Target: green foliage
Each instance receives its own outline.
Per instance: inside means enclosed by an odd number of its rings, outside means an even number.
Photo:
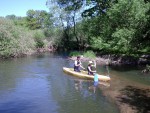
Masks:
[[[65,50],[97,50],[101,52],[131,55],[136,54],[145,54],[150,53],[150,17],[150,2],[142,0],[112,0],[114,1],[106,0],[87,0],[83,1],[77,0],[57,0],[53,1],[56,6],[51,8],[50,12],[51,11],[57,10],[57,14],[52,12],[48,13],[46,11],[38,10],[27,10],[27,17],[17,17],[14,15],[9,15],[4,19],[0,19],[0,56],[16,56],[20,54],[24,54],[31,50],[35,48],[33,47],[41,48],[51,44],[56,46],[60,49]],[[94,56],[91,51],[83,54],[87,56]],[[72,54],[79,55],[78,53],[70,53]],[[82,11],[82,20],[80,15]],[[5,20],[7,19],[12,20],[12,21]],[[49,5],[49,9],[50,7],[53,5]],[[54,18],[53,15],[56,17],[58,18]]]
[[[118,3],[114,4],[108,11],[107,14],[108,14],[111,27],[113,27],[112,33],[111,37],[113,38],[109,41],[113,47],[115,42],[116,50],[119,50],[119,52],[121,52],[126,53],[126,54],[138,51],[138,50],[142,48],[140,46],[141,40],[143,37],[141,33],[141,32],[148,21],[147,20],[147,16],[146,14],[149,8],[147,3],[146,5],[143,0],[135,0],[129,1],[119,0]],[[143,42],[142,46],[144,44]]]
[[[43,48],[44,47],[44,43],[41,39],[37,39],[36,42],[36,48]]]
[[[94,52],[92,51],[87,51],[83,53],[83,56],[87,58],[96,58],[96,56]]]
[[[17,17],[14,15],[7,15],[6,18],[7,19],[15,20]]]
[[[26,27],[27,25],[26,17],[18,17],[14,15],[7,15],[5,18],[9,20],[12,20],[16,26],[17,25]]]
[[[81,54],[81,53],[77,51],[72,51],[74,52],[70,52],[69,55],[71,57],[80,56]]]
[[[53,45],[54,45],[59,48],[59,49],[64,50],[65,46],[64,45],[63,34],[63,30],[62,30],[58,27],[53,27],[53,29],[45,29],[44,31],[44,35],[45,35],[47,40]]]
[[[89,8],[83,11],[82,16],[87,17],[87,16],[90,17],[94,17],[98,16],[105,15],[106,9],[108,9],[111,5],[112,3],[118,1],[116,0],[85,0],[87,1],[83,1],[87,8],[88,7],[89,7]],[[88,6],[93,6],[91,7]]]
[[[130,53],[131,45],[130,47],[131,44],[130,43],[134,34],[134,30],[133,29],[129,30],[125,28],[117,30],[115,30],[117,31],[112,34],[113,42],[112,40],[111,45],[113,45],[111,49],[114,51],[119,51],[121,53],[126,53],[126,55],[129,51]]]
[[[60,46],[62,46],[63,45],[65,50],[80,49],[82,45],[82,38],[80,38],[77,32],[76,24],[79,19],[81,18],[81,14],[79,13],[83,5],[83,2],[80,0],[54,0],[56,1],[47,0],[47,5],[51,10],[52,11],[53,11],[55,19],[55,25],[59,26],[61,26],[59,27],[63,29],[61,40]],[[65,44],[66,42],[67,44],[67,45]],[[72,43],[73,42],[75,43]]]
[[[14,57],[24,54],[30,53],[34,48],[34,46],[35,42],[34,42],[32,33],[27,30],[26,28],[14,26],[13,22],[9,20],[4,19],[0,19],[0,57],[10,57],[10,56]]]
[[[84,57],[89,58],[93,58],[91,59],[95,58],[96,58],[96,57],[95,53],[91,50],[89,51],[84,52],[74,51],[69,53],[69,56],[72,57],[81,56],[83,54]]]
[[[148,45],[150,45],[149,37],[148,34],[149,34],[150,22],[149,23],[150,18],[149,14],[150,10],[150,3],[146,3],[142,0],[133,0],[131,1],[119,0],[116,2],[108,1],[103,4],[102,3],[102,1],[96,1],[94,0],[95,4],[95,9],[90,8],[85,11],[85,15],[83,16],[88,16],[88,18],[87,19],[83,21],[83,29],[88,37],[89,43],[90,41],[89,46],[96,49],[107,52],[115,53],[128,54],[137,53],[141,51],[146,52],[144,53],[149,53]],[[103,14],[101,9],[98,9],[98,4],[106,6],[107,7],[105,12]],[[95,15],[92,14],[96,13],[95,14]]]
[[[3,58],[10,57],[16,57],[21,55],[28,54],[32,53],[36,48],[40,48],[47,47],[51,45],[52,38],[50,37],[48,37],[46,38],[44,33],[43,30],[30,30],[26,27],[22,27],[27,24],[23,23],[27,20],[24,18],[17,18],[15,15],[15,18],[9,17],[8,15],[8,19],[4,18],[0,18],[0,57],[5,57]],[[51,34],[49,33],[48,35],[50,36]]]
[[[44,33],[41,31],[36,31],[34,35],[34,37],[36,44],[36,48],[43,48],[44,46],[44,41],[43,41],[45,37]]]
[[[50,14],[43,10],[28,10],[27,13],[26,22],[27,20],[27,27],[28,27],[32,30],[46,28],[50,28],[52,26],[53,22],[54,21],[50,18],[52,18],[52,14]]]
[[[146,47],[144,47],[144,48],[137,51],[138,53],[142,53],[142,54],[146,53],[150,54],[150,47],[148,46]]]
[[[49,37],[50,38],[54,36],[56,34],[55,29],[56,28],[50,29],[47,28],[43,30],[43,32],[45,36],[45,37]]]
[[[14,24],[20,26],[27,27],[27,24],[26,17],[22,17],[14,19]]]

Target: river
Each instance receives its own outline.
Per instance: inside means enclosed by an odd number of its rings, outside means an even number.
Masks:
[[[57,54],[47,53],[49,54],[41,54],[22,58],[10,59],[0,61],[0,113],[119,113],[120,111],[113,97],[119,91],[123,93],[127,90],[131,90],[135,87],[141,90],[144,88],[149,90],[150,82],[150,78],[148,75],[144,75],[141,77],[139,70],[133,68],[133,69],[120,68],[116,67],[109,68],[109,74],[112,79],[110,83],[106,85],[102,83],[96,87],[93,82],[94,81],[89,81],[76,78],[68,75],[63,72],[62,67],[66,66],[67,67],[73,67],[73,61],[69,60],[65,57],[61,55]],[[99,72],[104,74],[108,74],[105,66],[98,65],[97,68]],[[149,106],[144,107],[143,110],[149,111]],[[83,65],[87,65],[84,62]],[[121,102],[122,97],[119,101]]]

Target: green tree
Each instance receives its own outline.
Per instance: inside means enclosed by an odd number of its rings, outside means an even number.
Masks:
[[[60,18],[65,36],[63,37],[64,42],[68,42],[72,45],[71,43],[76,40],[77,44],[78,42],[78,47],[81,47],[81,45],[88,45],[85,47],[87,47],[101,51],[116,53],[123,54],[142,53],[142,52],[146,53],[150,52],[150,47],[148,46],[150,43],[149,38],[150,40],[150,29],[149,31],[150,25],[150,4],[149,0],[114,0],[81,0],[80,2],[77,0],[56,0],[55,3],[58,7],[60,11],[65,12],[63,16],[61,12]],[[82,13],[83,18],[80,20],[76,20],[78,16]],[[52,0],[47,0],[50,1],[54,1]]]
[[[0,19],[0,57],[6,58],[9,57],[17,57],[17,56],[26,54],[31,52],[34,48],[35,43],[33,39],[33,35],[32,35],[33,33],[27,29],[23,27],[14,25],[14,22],[11,20],[6,19],[4,18],[5,19]]]
[[[99,10],[96,8],[93,13],[91,8],[83,13],[85,17],[86,16],[90,17],[91,18],[87,19],[88,24],[86,24],[86,27],[88,27],[88,33],[90,37],[92,43],[92,47],[97,48],[100,50],[111,51],[115,51],[120,53],[124,53],[128,54],[137,52],[142,48],[145,43],[142,43],[144,39],[144,36],[148,33],[149,33],[148,27],[149,23],[149,13],[148,15],[149,9],[149,3],[146,3],[142,0],[135,0],[129,1],[119,0],[116,2],[111,2],[111,0],[108,4],[110,5],[105,5],[109,7],[105,7],[105,13],[103,13],[104,8]],[[149,44],[149,40],[146,44],[147,45]],[[146,34],[145,33],[143,35],[143,29]],[[86,13],[91,15],[85,15]],[[99,4],[103,4],[101,3],[99,1]],[[97,5],[93,6],[96,7]]]
[[[16,15],[8,15],[4,18],[13,20],[17,18]]]
[[[27,25],[30,29],[34,30],[37,29],[50,28],[52,25],[53,24],[53,20],[50,18],[52,18],[52,14],[50,14],[43,10],[39,11],[41,10],[29,10],[27,11],[27,15],[26,19],[28,24]]]
[[[77,47],[80,47],[81,43],[80,45],[80,39],[77,35],[76,24],[78,20],[79,16],[80,18],[79,14],[80,14],[79,12],[83,4],[84,3],[79,0],[58,0],[54,2],[53,0],[48,0],[47,4],[49,8],[50,6],[51,8],[51,4],[52,2],[56,4],[57,6],[57,10],[58,8],[60,12],[63,12],[58,15],[60,16],[56,15],[57,16],[60,18],[60,22],[62,26],[64,33],[64,37],[65,39],[63,40],[69,44],[71,43],[71,40],[76,39],[76,42],[73,43],[76,43]],[[52,6],[55,7],[56,9],[56,6]]]

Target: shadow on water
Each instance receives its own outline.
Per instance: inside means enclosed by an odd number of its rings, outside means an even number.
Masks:
[[[120,65],[115,65],[117,66],[110,66],[111,69],[122,72],[129,71],[138,70],[142,70],[141,67],[137,66],[133,66],[125,65],[124,66]]]
[[[121,90],[120,89],[121,95],[120,97],[117,97],[121,103],[127,104],[129,105],[134,109],[136,109],[138,113],[150,113],[150,89],[140,89],[136,87],[132,86],[129,86],[125,87],[125,88]]]

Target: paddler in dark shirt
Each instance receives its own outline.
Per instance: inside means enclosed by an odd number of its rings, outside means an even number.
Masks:
[[[94,75],[95,72],[96,74],[96,61],[89,61],[89,63],[87,67],[88,73],[88,75]]]
[[[74,63],[74,71],[79,72],[81,72],[80,67],[83,69],[85,69],[82,65],[80,58],[80,56],[77,56],[77,58]]]

